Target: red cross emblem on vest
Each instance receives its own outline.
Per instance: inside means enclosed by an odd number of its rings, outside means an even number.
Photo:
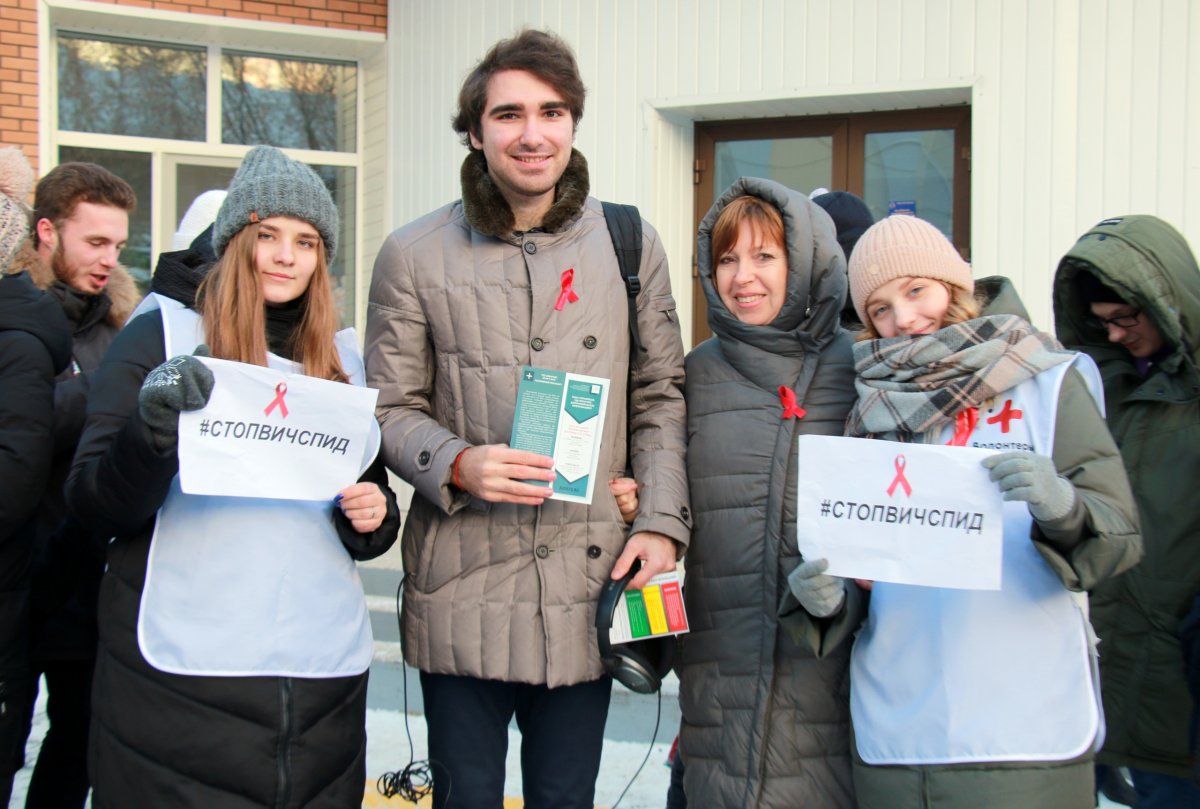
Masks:
[[[1002,433],[1007,433],[1010,431],[1011,421],[1017,419],[1023,419],[1023,411],[1021,410],[1012,408],[1012,399],[1007,399],[1000,413],[987,419],[987,424],[993,424],[1000,423]]]

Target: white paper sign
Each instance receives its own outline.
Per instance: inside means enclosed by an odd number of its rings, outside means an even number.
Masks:
[[[356,481],[377,447],[371,448],[377,390],[247,364],[209,358],[201,359],[214,372],[215,384],[208,405],[201,410],[181,413],[179,427],[180,484],[183,491],[190,494],[254,497],[299,500],[331,500],[339,490]]]
[[[950,588],[994,590],[1001,586],[1003,502],[997,486],[981,463],[993,450],[891,442],[880,440],[807,435],[798,438],[797,531],[799,550],[806,559],[828,558],[828,574],[852,578]]]

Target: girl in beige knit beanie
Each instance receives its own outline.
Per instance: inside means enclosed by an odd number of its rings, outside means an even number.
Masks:
[[[897,215],[886,218],[870,227],[860,239],[850,259],[848,269],[852,301],[864,328],[858,339],[871,339],[904,335],[929,334],[944,326],[978,317],[979,309],[974,297],[974,285],[971,269],[947,238],[932,224],[912,216]]]
[[[1092,752],[1103,735],[1093,635],[1071,591],[1087,591],[1134,564],[1141,555],[1135,512],[1121,458],[1101,415],[1102,379],[1089,356],[1070,352],[1015,313],[1004,314],[1007,279],[980,279],[987,298],[983,314],[972,297],[973,275],[947,239],[928,222],[896,215],[867,229],[849,261],[849,277],[854,304],[867,329],[853,349],[858,398],[846,420],[846,436],[898,442],[864,469],[862,479],[879,481],[860,496],[858,509],[886,511],[931,540],[948,537],[946,518],[931,508],[925,520],[913,492],[949,502],[995,485],[1004,507],[988,518],[1001,540],[989,564],[998,582],[993,589],[973,589],[962,579],[949,578],[935,586],[916,586],[901,577],[873,581],[866,620],[855,636],[850,666],[851,715],[856,752],[851,764],[857,809],[921,806],[932,809],[1090,809],[1094,806]],[[947,476],[934,460],[919,460],[914,444],[937,445],[943,454],[974,452],[987,476]],[[952,509],[960,541],[973,542],[966,512]],[[909,486],[915,468],[928,469],[925,481]],[[862,531],[885,530],[864,522]]]

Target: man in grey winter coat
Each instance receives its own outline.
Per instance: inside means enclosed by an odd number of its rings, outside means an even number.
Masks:
[[[387,239],[376,262],[369,298],[366,351],[368,383],[380,391],[378,406],[386,464],[417,489],[403,537],[405,657],[421,674],[434,776],[434,807],[498,805],[503,791],[508,724],[515,712],[521,732],[526,807],[591,808],[611,685],[596,649],[595,606],[601,586],[642,560],[633,587],[674,566],[688,541],[691,521],[684,464],[683,353],[664,251],[655,231],[644,222],[637,317],[643,350],[631,370],[626,293],[600,203],[588,195],[587,161],[572,147],[585,93],[572,52],[559,38],[534,30],[496,44],[463,83],[454,125],[470,151],[461,169],[463,198],[398,230]],[[547,498],[552,459],[508,447],[522,365],[588,374],[611,380],[597,475],[606,481],[622,474],[628,459],[639,486],[640,511],[628,534],[615,500],[599,480],[590,506]]]

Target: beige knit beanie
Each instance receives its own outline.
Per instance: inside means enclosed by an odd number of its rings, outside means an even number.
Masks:
[[[971,268],[960,256],[957,250],[937,228],[924,220],[908,215],[893,215],[878,222],[866,230],[857,243],[849,261],[848,270],[851,296],[856,311],[862,323],[869,323],[865,307],[868,297],[883,284],[900,277],[919,277],[937,279],[972,293],[974,286]]]

